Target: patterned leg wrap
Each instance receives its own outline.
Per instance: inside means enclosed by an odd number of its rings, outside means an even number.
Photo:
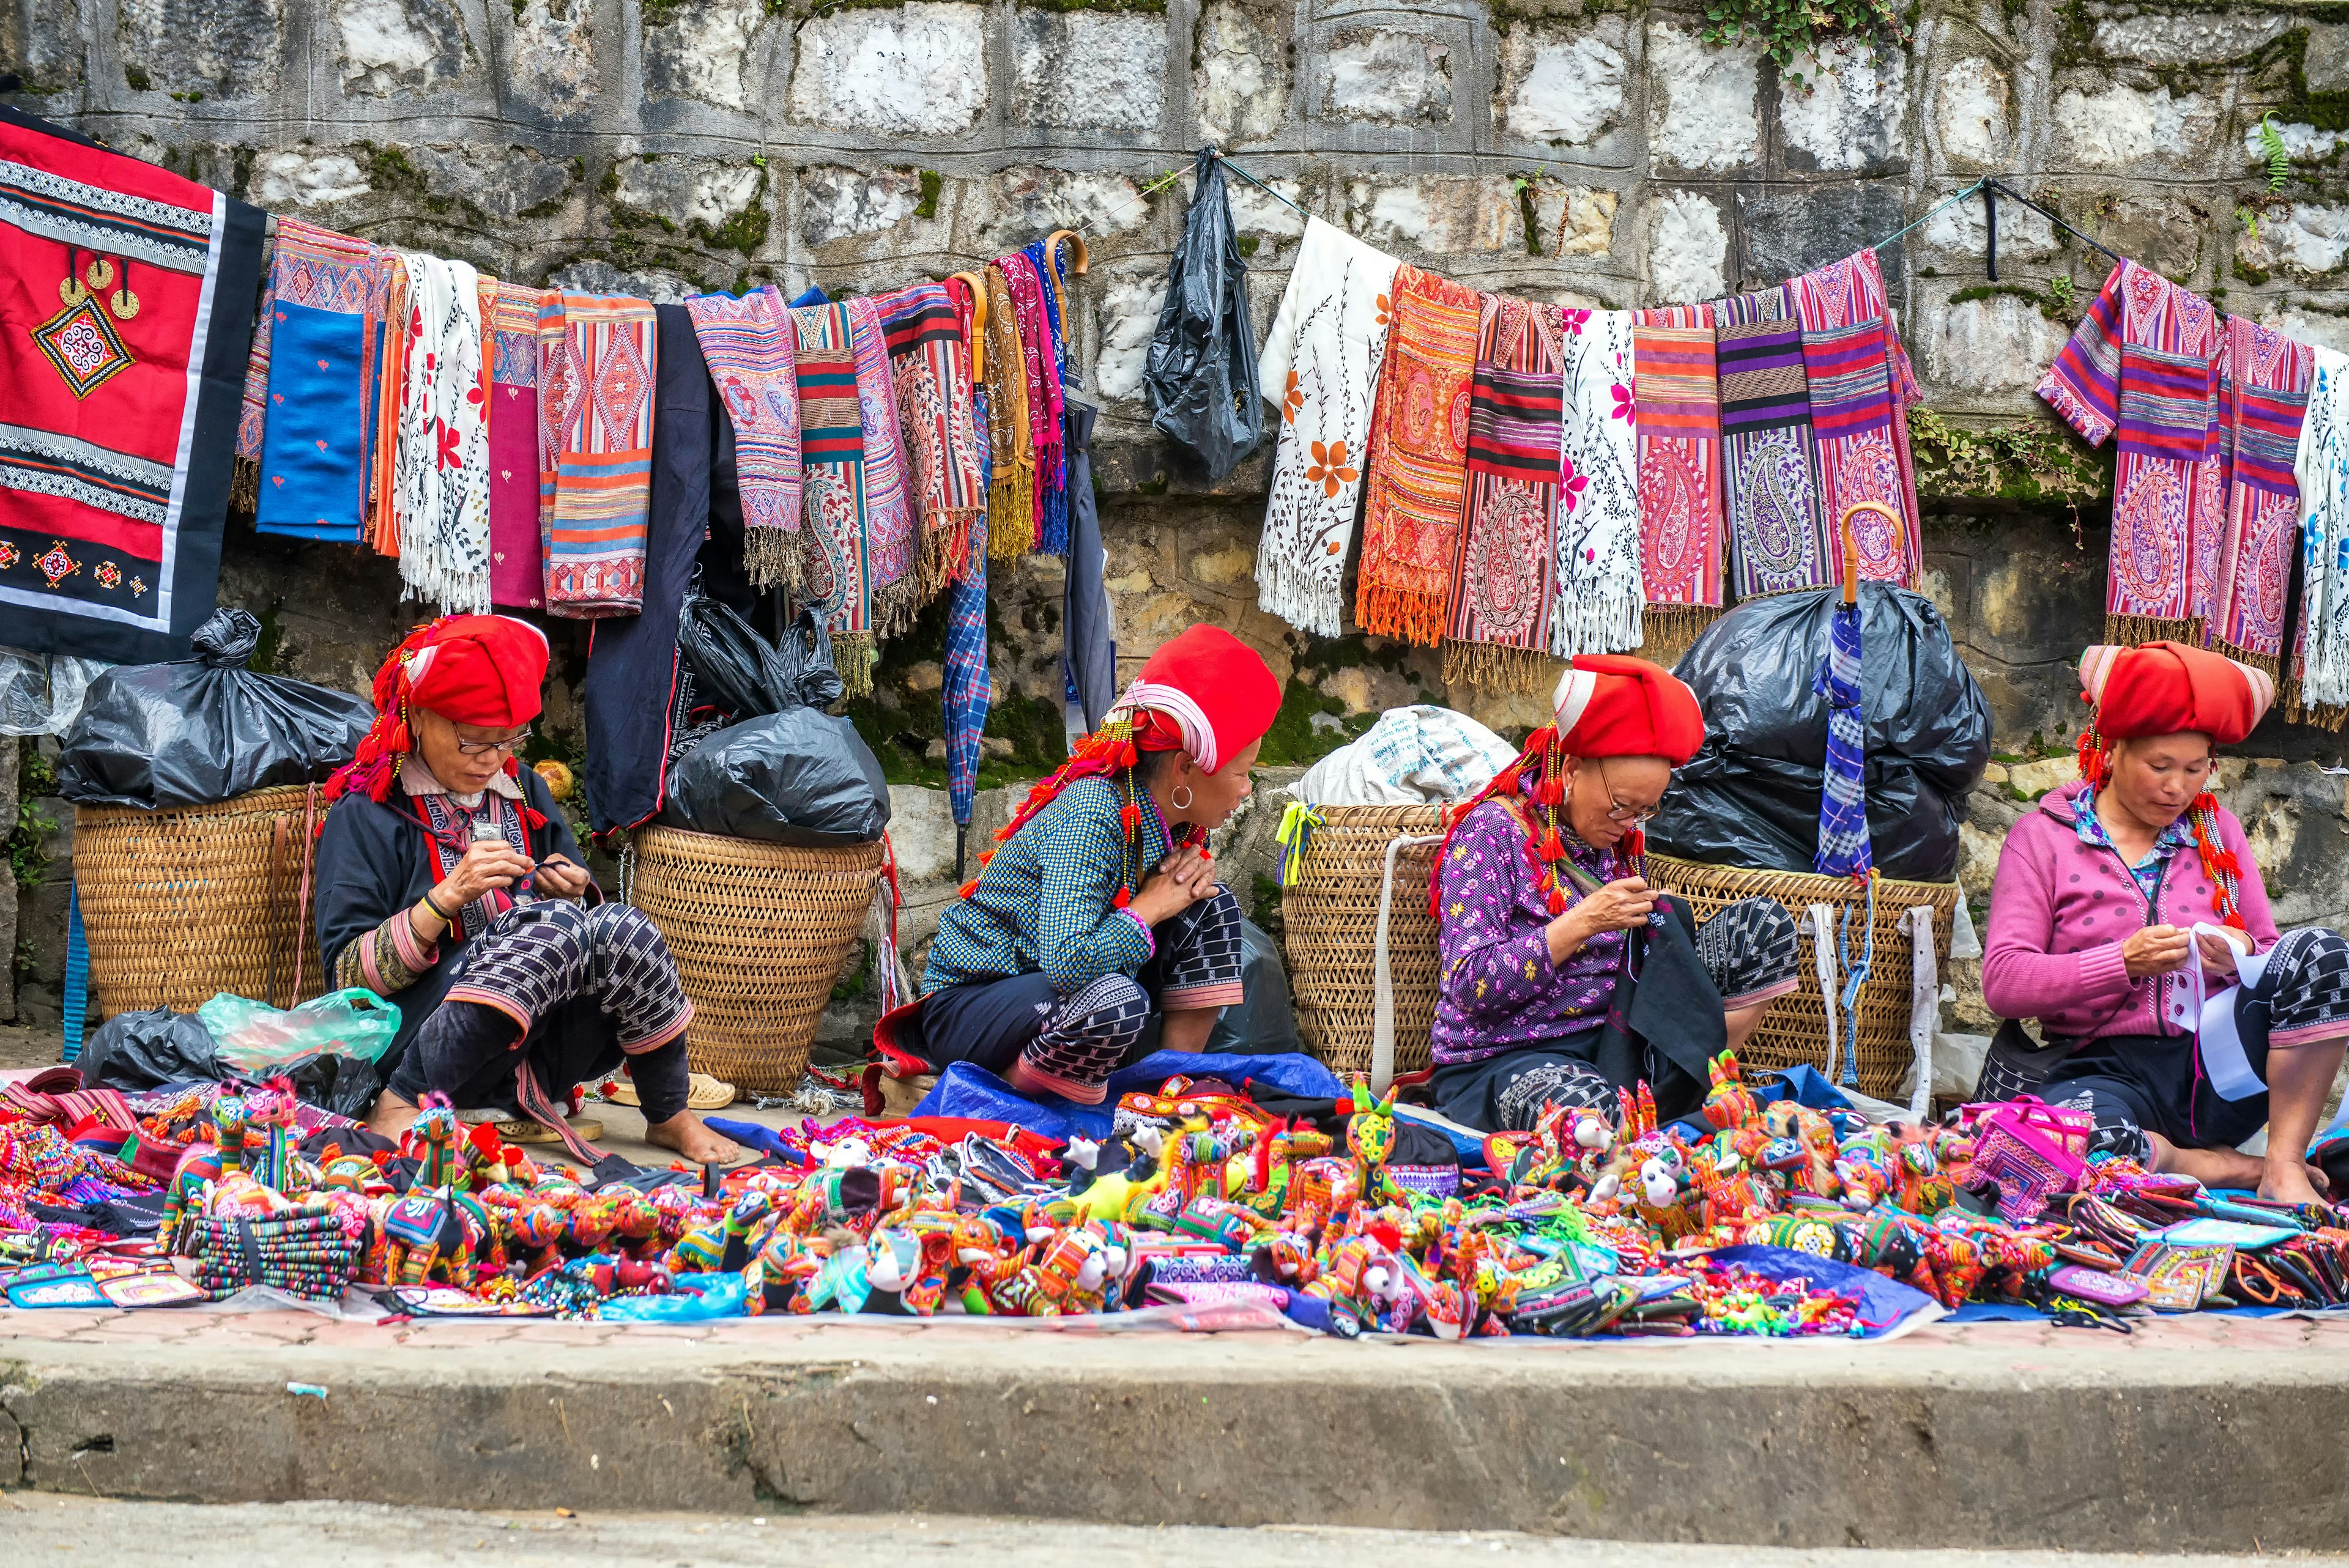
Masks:
[[[1500,1118],[1498,1130],[1532,1130],[1546,1105],[1557,1104],[1600,1110],[1612,1119],[1619,1107],[1614,1088],[1594,1067],[1577,1061],[1552,1061],[1530,1068],[1515,1077],[1495,1095],[1494,1102]]]
[[[1080,1104],[1100,1104],[1105,1097],[1104,1083],[1137,1039],[1152,1008],[1148,994],[1132,978],[1113,974],[1096,981],[1060,1006],[1010,1068],[1008,1080],[1023,1093],[1056,1095]]]
[[[632,906],[607,903],[591,908],[560,901],[543,901],[510,909],[469,944],[459,977],[447,995],[450,1000],[473,1002],[494,1008],[514,1020],[526,1034],[539,1015],[570,997],[589,994],[614,1020],[621,1049],[633,1056],[653,1050],[681,1036],[693,1015],[664,940],[648,918]]]
[[[1169,1012],[1235,1006],[1244,999],[1242,978],[1245,954],[1238,903],[1229,889],[1219,887],[1217,892],[1171,922],[1164,965],[1165,981],[1158,997],[1161,1009]]]
[[[2328,929],[2311,927],[2283,933],[2270,955],[2271,970],[2276,972],[2270,1026],[2270,1045],[2289,1045],[2349,1035],[2349,940]]]
[[[1775,900],[1756,896],[1731,903],[1698,928],[1696,943],[1699,956],[1727,1006],[1733,1009],[1783,995],[1798,987],[1798,928],[1793,917]]]

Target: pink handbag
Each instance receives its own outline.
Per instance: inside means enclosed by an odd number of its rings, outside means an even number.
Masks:
[[[2027,1223],[2036,1219],[2054,1194],[2075,1188],[2086,1171],[2086,1148],[2095,1125],[2088,1112],[2053,1106],[2035,1097],[2026,1095],[2013,1100],[1970,1104],[1961,1109],[1961,1126],[1975,1139],[1972,1171],[1996,1180],[2001,1190],[1999,1214],[2012,1223]]]

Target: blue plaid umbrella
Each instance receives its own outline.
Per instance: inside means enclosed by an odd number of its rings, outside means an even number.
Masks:
[[[1815,868],[1820,875],[1865,876],[1872,868],[1870,835],[1866,813],[1861,620],[1856,598],[1838,605],[1832,615],[1829,648],[1817,671],[1815,688],[1829,703],[1828,726]]]
[[[962,577],[950,584],[942,698],[948,765],[950,806],[957,829],[957,877],[964,875],[964,832],[971,819],[982,732],[990,707],[987,623],[987,521],[983,511],[971,525],[968,565]],[[991,453],[985,436],[988,413],[984,387],[975,389],[975,420],[980,435],[981,494],[989,481]]]

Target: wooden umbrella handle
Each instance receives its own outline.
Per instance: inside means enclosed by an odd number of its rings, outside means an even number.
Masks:
[[[1858,576],[1858,549],[1856,531],[1851,525],[1853,518],[1862,511],[1872,511],[1881,514],[1892,526],[1896,538],[1904,531],[1903,518],[1888,503],[1878,500],[1862,500],[1846,509],[1838,520],[1837,530],[1841,543],[1843,603],[1847,605],[1856,604]]]
[[[1070,270],[1075,275],[1087,275],[1089,262],[1089,252],[1087,244],[1081,234],[1073,230],[1064,229],[1051,232],[1046,241],[1047,257],[1057,266],[1058,248],[1064,241],[1074,245],[1074,255]]]

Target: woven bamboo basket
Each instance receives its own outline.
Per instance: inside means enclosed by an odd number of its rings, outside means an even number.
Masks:
[[[150,810],[127,807],[79,806],[76,812],[74,873],[88,951],[89,979],[101,1016],[165,1006],[186,1012],[222,991],[285,1008],[326,989],[306,887],[316,847],[309,829],[325,813],[307,800],[312,787],[287,786],[257,790],[218,804]]]
[[[1282,892],[1286,955],[1298,1027],[1303,1042],[1341,1077],[1371,1070],[1375,1009],[1374,969],[1379,906],[1389,844],[1398,838],[1440,835],[1445,810],[1439,806],[1333,806],[1318,809],[1325,822],[1309,835],[1298,879]],[[1387,949],[1395,1006],[1394,1070],[1401,1075],[1430,1068],[1439,967],[1436,924],[1427,913],[1426,892],[1437,848],[1433,843],[1409,847],[1396,853]]]
[[[696,1014],[687,1037],[690,1067],[754,1092],[778,1093],[795,1088],[805,1069],[813,1035],[844,959],[859,934],[883,871],[885,844],[820,849],[792,847],[651,825],[635,834],[631,900],[662,931]]]
[[[1801,926],[1800,989],[1774,1001],[1739,1059],[1748,1074],[1803,1064],[1824,1071],[1826,1065],[1826,999],[1822,995],[1806,910],[1816,903],[1829,906],[1838,933],[1849,911],[1849,948],[1856,962],[1864,944],[1867,897],[1849,879],[1707,865],[1652,853],[1646,857],[1646,877],[1652,885],[1685,897],[1701,923],[1737,899],[1764,895],[1783,904]],[[1931,906],[1936,951],[1948,954],[1960,884],[1878,879],[1876,884],[1874,962],[1857,998],[1856,1037],[1843,1040],[1843,1050],[1856,1053],[1858,1088],[1879,1099],[1896,1099],[1912,1058],[1909,1028],[1913,944],[1900,920],[1909,907]]]

